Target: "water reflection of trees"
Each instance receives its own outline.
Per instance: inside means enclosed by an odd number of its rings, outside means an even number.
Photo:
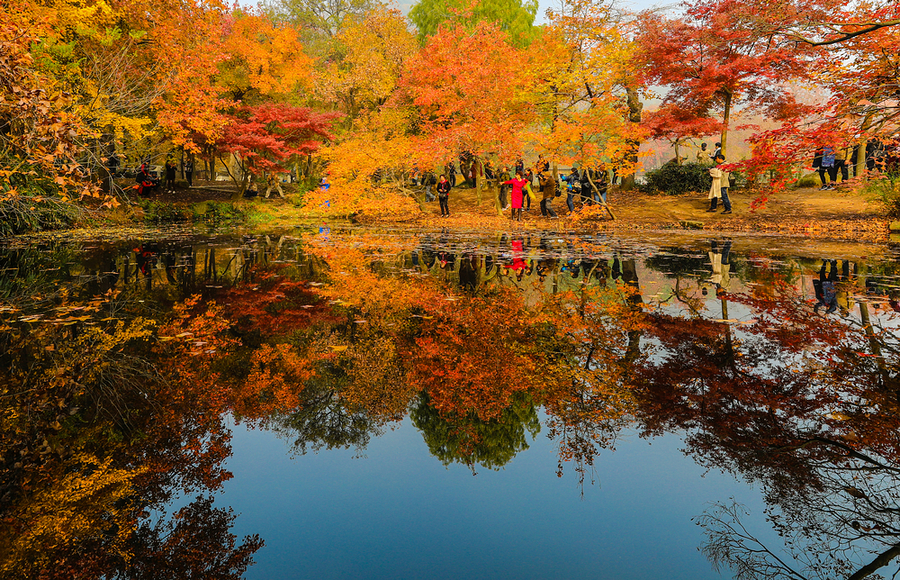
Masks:
[[[775,528],[792,537],[794,557],[780,561],[741,531],[736,509],[725,504],[701,518],[710,535],[705,550],[716,564],[735,566],[745,577],[814,576],[813,557],[821,575],[867,573],[865,552],[879,566],[895,557],[896,533],[897,344],[883,311],[858,296],[883,292],[892,272],[853,266],[839,283],[849,314],[818,316],[797,286],[818,264],[782,261],[772,267],[759,257],[739,258],[732,286],[707,296],[701,292],[717,274],[703,253],[641,261],[574,237],[500,236],[485,245],[452,239],[329,234],[300,239],[253,237],[221,245],[187,242],[106,247],[81,263],[67,249],[55,257],[20,253],[3,258],[22,280],[4,280],[2,396],[12,410],[3,416],[0,517],[13,524],[0,534],[7,569],[31,561],[33,577],[58,561],[61,578],[70,570],[132,570],[131,575],[161,575],[142,554],[166,554],[184,570],[223,564],[237,575],[259,545],[258,537],[237,545],[228,531],[234,516],[201,499],[177,517],[152,525],[140,515],[178,493],[214,491],[229,475],[222,466],[230,451],[223,415],[278,430],[297,451],[359,447],[408,412],[432,453],[442,462],[494,469],[509,463],[538,432],[537,407],[546,409],[545,431],[559,446],[559,472],[572,465],[582,480],[624,427],[637,425],[646,435],[685,432],[687,449],[705,467],[729,470],[763,485]],[[74,485],[87,493],[59,499]],[[645,289],[649,283],[668,285],[653,295]],[[38,298],[21,291],[30,286],[41,289]],[[661,282],[653,267],[670,272]]]
[[[442,413],[432,406],[427,393],[422,392],[409,413],[414,426],[421,431],[429,452],[446,465],[456,462],[467,465],[474,470],[476,464],[488,469],[498,469],[504,466],[518,453],[528,448],[528,436],[532,439],[540,432],[540,424],[535,406],[528,395],[521,393],[514,395],[509,405],[496,416],[488,420],[481,420],[474,411],[463,417],[453,413]]]
[[[762,485],[771,524],[786,541],[784,550],[765,545],[741,524],[742,508],[728,503],[719,504],[699,518],[709,538],[703,549],[716,566],[730,565],[739,578],[860,578],[873,574],[900,554],[896,503],[900,490],[897,429],[896,355],[889,361],[882,355],[896,352],[896,339],[887,332],[877,337],[870,324],[861,330],[839,319],[816,315],[792,286],[774,277],[767,294],[730,296],[730,300],[751,308],[756,320],[732,330],[733,323],[696,320],[653,314],[648,330],[662,348],[653,361],[641,368],[635,386],[641,422],[648,433],[686,430],[687,449],[703,466],[728,470]]]
[[[202,498],[153,528],[140,524],[147,510],[162,508],[176,493],[215,491],[229,475],[221,465],[228,452],[228,433],[222,422],[222,408],[213,394],[194,391],[179,382],[162,360],[188,358],[185,341],[172,342],[165,350],[158,350],[157,334],[167,321],[154,318],[155,310],[124,301],[101,270],[96,277],[76,273],[78,268],[43,267],[72,257],[69,251],[26,260],[20,251],[15,274],[25,280],[7,282],[0,319],[0,502],[0,578],[172,577],[161,573],[164,567],[185,572],[181,577],[215,574],[222,578],[240,577],[261,543],[258,537],[248,537],[239,546],[229,531],[234,515],[211,506],[209,498]]]

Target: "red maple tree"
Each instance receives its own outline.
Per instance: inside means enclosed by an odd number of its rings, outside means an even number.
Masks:
[[[284,170],[289,162],[299,156],[313,154],[323,142],[332,138],[331,125],[342,114],[333,112],[320,113],[304,107],[299,107],[284,103],[267,103],[259,105],[242,107],[235,111],[217,144],[220,153],[228,153],[234,155],[240,163],[241,173],[231,177],[241,184],[240,193],[245,190],[252,176],[263,172]]]

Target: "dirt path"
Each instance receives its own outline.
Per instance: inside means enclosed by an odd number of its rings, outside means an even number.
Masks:
[[[637,192],[611,192],[609,200],[618,219],[614,221],[602,216],[568,215],[564,196],[555,198],[552,205],[561,218],[553,220],[541,217],[538,204],[533,202],[531,212],[525,212],[523,222],[515,225],[524,229],[574,229],[624,231],[647,230],[697,230],[742,233],[763,233],[826,239],[883,242],[889,240],[889,222],[881,206],[849,190],[820,191],[811,187],[783,192],[773,196],[763,207],[752,212],[751,203],[758,197],[754,193],[735,191],[731,196],[734,213],[727,215],[707,212],[708,202],[705,195],[686,195],[682,196],[650,195]],[[492,201],[483,200],[481,207],[477,205],[474,191],[470,189],[455,189],[451,194],[451,218],[441,219],[437,202],[426,203],[426,217],[419,219],[425,223],[458,227],[466,225],[481,227],[510,227],[508,211],[502,218],[496,215]]]

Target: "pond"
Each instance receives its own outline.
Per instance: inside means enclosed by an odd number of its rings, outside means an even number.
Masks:
[[[721,578],[858,578],[896,573],[900,551],[900,340],[900,253],[896,247],[821,243],[781,238],[631,236],[385,229],[324,225],[249,235],[179,231],[10,240],[0,248],[0,338],[3,342],[0,390],[0,578]]]

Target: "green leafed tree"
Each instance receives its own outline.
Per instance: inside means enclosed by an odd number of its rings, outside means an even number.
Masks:
[[[409,17],[416,27],[421,38],[434,35],[444,22],[457,24],[466,23],[473,25],[482,21],[495,22],[511,36],[513,43],[519,46],[528,45],[538,32],[534,22],[538,9],[538,0],[480,0],[473,4],[464,0],[420,0],[410,10]]]

